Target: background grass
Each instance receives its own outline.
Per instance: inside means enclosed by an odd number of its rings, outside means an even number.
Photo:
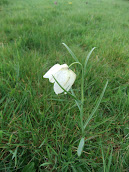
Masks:
[[[0,0],[0,146],[1,150],[0,157],[0,169],[7,172],[18,171],[26,172],[31,171],[71,171],[114,172],[127,172],[129,169],[129,2],[125,0],[74,0],[70,5],[68,0],[63,0],[57,1],[57,6],[54,1],[44,0]],[[110,80],[107,89],[101,104],[97,112],[86,129],[85,140],[86,141],[83,154],[79,159],[77,156],[77,147],[80,139],[79,118],[79,113],[74,101],[67,95],[55,95],[52,86],[48,80],[43,79],[42,76],[50,67],[56,63],[64,63],[71,64],[73,60],[61,42],[65,42],[69,46],[82,63],[92,47],[97,47],[93,53],[88,65],[85,81],[85,112],[84,119],[87,119],[99,96],[107,79]],[[78,97],[80,97],[80,80],[81,72],[79,66],[74,66],[73,69],[77,75],[77,78],[73,88]]]

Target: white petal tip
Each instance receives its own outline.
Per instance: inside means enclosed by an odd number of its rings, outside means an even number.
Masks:
[[[44,74],[43,77],[43,78],[47,78]]]

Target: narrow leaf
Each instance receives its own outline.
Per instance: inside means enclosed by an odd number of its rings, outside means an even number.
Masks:
[[[91,114],[87,120],[84,126],[84,130],[85,129],[89,122],[90,121],[97,110],[104,95],[106,88],[108,84],[108,81],[107,81],[101,94],[96,104],[96,105]]]
[[[89,59],[93,51],[96,47],[92,48],[92,49],[87,56],[85,60],[84,67],[84,73],[86,71],[86,67]]]
[[[80,156],[82,153],[84,146],[84,142],[85,144],[84,138],[81,138],[77,151],[78,156]]]
[[[64,43],[62,43],[66,48],[73,58],[76,62],[80,62],[79,61],[75,55],[68,46]]]

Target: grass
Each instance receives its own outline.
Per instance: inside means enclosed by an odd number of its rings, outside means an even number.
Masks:
[[[0,168],[2,172],[17,171],[25,172],[30,171],[34,172],[37,171],[71,171],[114,172],[127,172],[129,168],[129,69],[129,7],[129,2],[125,0],[91,0],[83,1],[73,0],[71,5],[67,1],[59,0],[55,6],[54,1],[30,0],[1,0],[0,3],[0,146],[1,150],[0,155]],[[97,112],[90,122],[85,131],[85,146],[82,156],[78,158],[77,153],[77,148],[80,138],[80,130],[78,122],[79,118],[79,113],[74,101],[67,95],[55,95],[51,84],[41,76],[55,63],[64,63],[71,64],[73,60],[61,42],[66,43],[81,61],[83,62],[88,53],[93,47],[97,47],[94,51],[88,63],[85,82],[85,98],[84,119],[87,119],[100,95],[106,81],[108,79],[109,83],[103,99]],[[73,88],[77,96],[80,97],[80,79],[81,71],[79,66],[74,66],[73,69],[77,75],[77,78]]]

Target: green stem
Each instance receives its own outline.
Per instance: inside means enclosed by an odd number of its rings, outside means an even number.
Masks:
[[[83,114],[84,112],[83,111],[84,107],[83,109],[84,103],[84,70],[83,65],[79,62],[73,62],[69,67],[69,69],[72,65],[77,64],[81,65],[82,71],[82,75],[81,88],[81,108],[79,105],[77,100],[75,98],[75,101],[80,111],[80,119],[82,134],[83,137],[84,133],[84,129],[83,118]],[[74,93],[72,91],[72,95],[75,97]]]
[[[81,110],[79,101],[75,100],[75,104],[76,103],[79,110],[80,112]],[[71,87],[71,91],[72,95],[76,97],[74,92],[72,88]]]
[[[79,62],[73,62],[73,63],[69,65],[69,69],[72,65],[77,64],[78,64],[82,66],[83,65]]]
[[[82,132],[82,136],[84,134],[84,130],[83,119],[83,113],[85,112],[83,112],[84,98],[84,70],[82,65],[82,76],[81,89],[81,105],[80,116],[81,126]]]

